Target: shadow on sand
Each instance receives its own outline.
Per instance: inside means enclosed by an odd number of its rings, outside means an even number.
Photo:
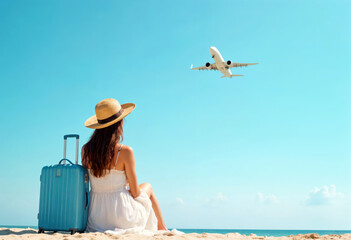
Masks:
[[[38,231],[33,229],[24,229],[20,231],[14,231],[10,229],[6,228],[7,229],[0,229],[0,236],[3,235],[8,235],[12,234],[15,235],[32,234],[38,234]]]

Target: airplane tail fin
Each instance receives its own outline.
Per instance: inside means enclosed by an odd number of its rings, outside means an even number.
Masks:
[[[221,78],[229,77],[232,78],[232,77],[245,76],[243,75],[232,75],[228,76],[222,76]]]

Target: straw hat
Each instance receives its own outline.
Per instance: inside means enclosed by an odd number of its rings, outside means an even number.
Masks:
[[[89,128],[98,129],[104,128],[110,126],[119,121],[129,114],[133,111],[135,107],[135,103],[128,103],[120,105],[118,101],[116,99],[108,98],[110,99],[105,99],[99,102],[95,107],[95,109],[96,115],[95,115],[91,117],[85,122],[85,126]]]

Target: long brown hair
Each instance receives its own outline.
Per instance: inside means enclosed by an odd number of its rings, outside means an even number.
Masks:
[[[96,177],[102,177],[106,174],[106,170],[110,168],[113,156],[114,156],[116,144],[123,140],[123,118],[122,120],[108,127],[100,129],[96,129],[90,138],[90,140],[83,146],[82,157],[82,164],[90,169],[92,174]]]

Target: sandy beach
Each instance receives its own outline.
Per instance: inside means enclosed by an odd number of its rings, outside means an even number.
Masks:
[[[35,239],[39,240],[44,239],[49,239],[78,240],[107,239],[123,239],[128,240],[155,239],[164,240],[183,239],[187,240],[202,239],[243,239],[247,240],[252,239],[279,240],[293,240],[314,239],[318,239],[325,240],[329,239],[350,240],[351,238],[351,234],[335,235],[326,235],[320,236],[317,234],[305,234],[293,235],[281,237],[274,237],[258,236],[254,234],[247,236],[236,233],[221,234],[205,233],[200,234],[194,233],[187,234],[177,235],[170,233],[157,234],[153,236],[148,236],[135,234],[115,235],[100,233],[85,233],[81,234],[77,233],[73,235],[62,233],[58,233],[38,234],[37,230],[28,228],[27,229],[13,228],[0,228],[0,240],[17,239]]]

